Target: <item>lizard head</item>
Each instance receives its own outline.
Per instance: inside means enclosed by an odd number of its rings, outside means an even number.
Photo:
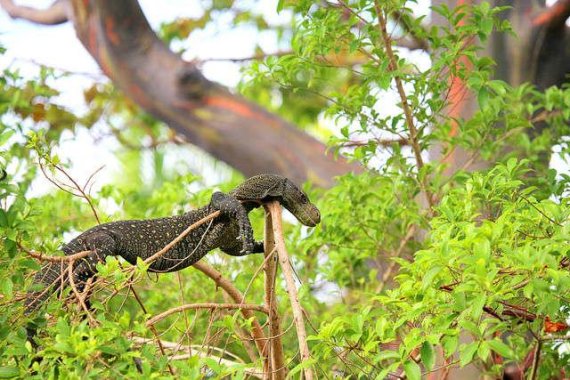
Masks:
[[[247,205],[246,208],[251,209],[259,206],[261,203],[276,200],[296,217],[302,224],[312,227],[317,225],[320,221],[320,213],[317,207],[310,202],[306,194],[293,182],[284,176],[273,174],[261,174],[246,179],[243,183],[233,190],[230,194]]]
[[[284,188],[283,190],[281,202],[284,207],[289,211],[304,225],[312,227],[316,226],[320,221],[320,213],[317,207],[311,203],[306,194],[301,190],[290,180],[285,178]]]

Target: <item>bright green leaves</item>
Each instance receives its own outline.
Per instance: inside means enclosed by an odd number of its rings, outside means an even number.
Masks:
[[[421,356],[421,361],[428,371],[429,370],[433,369],[433,368],[435,364],[435,358],[436,354],[433,347],[429,342],[426,341],[422,344],[420,352]]]
[[[406,375],[406,378],[412,380],[420,380],[421,378],[421,370],[418,364],[411,360],[407,360],[403,365],[404,371]]]

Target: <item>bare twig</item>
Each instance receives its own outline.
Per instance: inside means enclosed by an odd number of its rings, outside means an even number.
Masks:
[[[193,230],[203,224],[215,218],[220,215],[220,210],[213,212],[205,217],[199,220],[188,227],[181,233],[169,243],[159,251],[154,254],[143,261],[146,264],[151,264],[170,250],[174,246],[187,236]]]
[[[153,325],[164,319],[170,315],[186,310],[205,309],[225,309],[229,310],[236,309],[244,309],[262,312],[262,313],[269,314],[269,310],[265,307],[260,305],[248,304],[240,304],[218,303],[196,303],[192,304],[187,304],[172,308],[153,317],[146,322],[147,326]]]
[[[73,262],[69,262],[67,268],[68,276],[70,285],[72,289],[72,290],[81,306],[86,313],[91,323],[96,325],[97,323],[95,319],[93,317],[90,311],[85,303],[83,294],[81,295],[76,286],[75,282],[73,278]]]
[[[17,243],[18,247],[23,251],[27,253],[28,255],[41,261],[48,262],[72,262],[79,259],[89,256],[93,251],[89,250],[76,253],[72,255],[66,256],[48,256],[40,252],[33,251],[26,248],[19,243]]]
[[[271,53],[260,53],[252,55],[252,56],[236,58],[218,58],[214,57],[210,58],[202,58],[197,61],[197,63],[208,62],[234,62],[234,63],[251,61],[262,60],[268,57],[280,57],[292,54],[294,52],[290,50],[284,51],[279,51]]]
[[[410,49],[420,49],[425,51],[429,51],[429,44],[427,40],[418,36],[415,32],[413,26],[407,21],[406,16],[403,12],[395,10],[393,13],[396,20],[403,28],[410,37],[408,41],[409,41],[409,46],[403,46],[400,41],[396,41],[399,46],[406,47]]]
[[[399,247],[394,254],[390,257],[391,259],[399,257],[407,244],[412,238],[416,232],[417,226],[414,224],[408,227],[407,232],[405,236],[400,243]],[[394,270],[396,265],[396,261],[392,260],[389,265],[385,272],[384,272],[382,277],[382,281],[377,289],[377,293],[380,293],[384,289],[385,285],[389,279],[392,275],[393,270]]]
[[[292,308],[294,320],[297,332],[297,336],[301,359],[302,363],[310,360],[310,353],[307,341],[307,336],[304,323],[302,308],[299,301],[297,289],[295,283],[292,269],[288,254],[284,242],[282,228],[282,216],[281,205],[276,201],[266,204],[271,216],[276,248],[286,284]],[[314,378],[313,371],[307,366],[303,371],[306,380],[311,380]]]
[[[161,353],[164,357],[168,357],[167,356],[166,352],[159,335],[154,325],[150,325],[148,326],[154,337],[158,347]],[[130,286],[129,289],[133,294],[137,302],[140,306],[142,310],[145,314],[149,314],[147,310],[138,294],[132,286]],[[168,370],[172,376],[175,376],[175,372],[170,363],[167,363]]]
[[[531,380],[533,380],[537,379],[539,364],[542,345],[542,341],[538,340],[534,354],[533,363],[532,362]]]
[[[412,111],[408,102],[408,99],[403,86],[403,83],[399,74],[397,74],[398,68],[397,59],[392,49],[392,42],[386,27],[386,21],[378,0],[375,0],[375,7],[381,34],[384,46],[389,62],[389,70],[396,73],[394,78],[399,96],[402,104],[402,108],[404,112],[406,123],[408,127],[410,136],[410,142],[415,158],[418,171],[421,171],[424,165],[423,159],[421,155],[421,150],[418,133],[414,121]],[[419,181],[420,186],[425,196],[429,206],[429,212],[433,214],[434,198],[425,180],[426,176],[424,176]]]

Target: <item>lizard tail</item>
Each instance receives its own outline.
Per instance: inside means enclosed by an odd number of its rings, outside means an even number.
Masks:
[[[47,263],[35,274],[32,287],[39,290],[32,290],[27,293],[24,305],[25,306],[24,313],[25,315],[29,315],[40,308],[53,293],[67,283],[67,273],[65,263]]]

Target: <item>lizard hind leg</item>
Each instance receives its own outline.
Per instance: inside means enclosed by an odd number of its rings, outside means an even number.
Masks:
[[[255,248],[255,243],[253,235],[253,230],[248,216],[248,212],[239,200],[232,196],[221,192],[215,192],[212,196],[210,205],[216,210],[219,210],[222,215],[235,219],[239,229],[239,233],[237,239],[242,242],[242,248],[240,252],[243,255],[254,252]]]
[[[78,244],[82,246],[84,250],[90,250],[93,252],[86,257],[77,261],[73,268],[73,277],[72,279],[77,291],[82,292],[87,291],[88,293],[83,296],[85,304],[90,308],[89,295],[90,297],[90,290],[86,288],[89,281],[94,281],[97,273],[96,265],[105,261],[107,256],[116,254],[116,244],[114,238],[105,231],[97,231],[85,236],[81,236],[76,239]]]

